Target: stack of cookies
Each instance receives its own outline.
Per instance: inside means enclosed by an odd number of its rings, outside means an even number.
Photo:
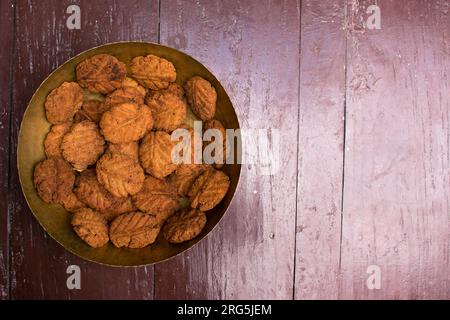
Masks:
[[[107,54],[99,54],[82,61],[76,68],[76,82],[64,82],[49,94],[45,103],[46,117],[52,126],[44,141],[46,159],[36,165],[34,173],[35,188],[45,203],[59,204],[73,214],[71,223],[76,234],[89,245],[96,248],[104,245],[110,241],[117,247],[142,248],[155,242],[161,229],[166,240],[171,243],[179,243],[191,240],[200,234],[207,221],[206,213],[220,203],[227,193],[230,182],[229,178],[221,169],[223,161],[215,164],[173,163],[172,153],[175,143],[171,138],[171,133],[178,128],[187,129],[193,136],[193,129],[186,124],[188,108],[202,121],[204,130],[217,128],[225,141],[225,129],[221,122],[215,119],[217,92],[210,82],[198,76],[193,76],[182,86],[176,83],[176,69],[170,61],[154,55],[140,56],[132,59],[129,68],[115,57]],[[189,208],[181,209],[180,201],[184,198],[189,200]],[[226,143],[222,143],[224,147],[217,156],[223,160],[226,155]]]

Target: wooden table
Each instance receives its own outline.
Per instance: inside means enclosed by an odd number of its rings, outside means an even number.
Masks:
[[[390,298],[399,299],[450,298],[450,0],[297,1],[293,0],[233,1],[211,0],[184,1],[154,0],[66,0],[62,1],[6,0],[0,3],[0,100],[0,297],[7,299],[41,298],[50,299],[234,299],[239,298],[294,299],[371,299]],[[70,254],[43,232],[27,206],[19,185],[16,164],[17,135],[23,113],[35,89],[52,70],[77,53],[97,45],[122,40],[142,40],[166,44],[190,54],[207,66],[223,84],[235,105],[242,128],[278,129],[281,139],[280,170],[272,175],[260,175],[254,165],[244,165],[239,189],[229,212],[212,234],[187,253],[159,265],[137,268],[111,268],[87,262]],[[70,264],[81,267],[81,290],[68,290],[66,269]],[[81,29],[68,30],[66,9],[73,3],[81,8]],[[363,24],[372,14],[365,11],[372,4],[378,4],[381,16],[381,29],[370,29]],[[369,278],[380,271],[380,289],[366,285]]]

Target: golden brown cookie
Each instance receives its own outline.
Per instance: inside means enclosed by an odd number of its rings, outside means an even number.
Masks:
[[[104,188],[98,181],[94,170],[90,169],[91,170],[85,170],[81,175],[76,178],[74,192],[78,197],[81,201],[91,208],[98,211],[105,210],[112,206],[115,197]]]
[[[141,91],[134,87],[126,86],[127,87],[122,87],[109,94],[105,100],[105,105],[107,110],[112,108],[114,106],[120,105],[126,103],[134,103],[138,105],[144,104],[144,96]]]
[[[107,153],[98,160],[96,167],[97,179],[110,193],[117,197],[126,197],[129,195],[134,195],[141,190],[145,178],[143,170],[139,164],[129,157],[124,155]]]
[[[163,228],[163,234],[166,240],[171,243],[181,243],[192,239],[198,236],[201,232],[205,225],[207,220],[205,215],[203,212],[196,209],[191,209],[189,210],[182,211],[170,217],[166,222]]]
[[[161,179],[167,176],[176,169],[177,165],[172,162],[172,150],[175,144],[171,141],[171,137],[168,133],[161,131],[152,132],[147,134],[142,141],[139,150],[139,158],[142,165],[146,172],[157,178]]]
[[[192,110],[201,120],[206,121],[211,119],[215,116],[216,106],[217,94],[215,89],[210,82],[198,76],[194,76],[187,81],[185,85],[185,92],[188,102],[192,109]]]
[[[197,208],[202,211],[206,211],[210,210],[216,206],[225,196],[228,190],[230,183],[229,177],[221,171],[216,170],[212,168],[209,168],[197,178],[193,184],[188,194],[190,198],[192,208]]]
[[[121,214],[137,210],[133,203],[131,197],[121,198],[119,198],[115,197],[112,205],[106,209],[98,212],[108,221],[111,221]]]
[[[196,164],[200,165],[203,163],[202,158],[203,149],[202,132],[200,131],[197,136],[194,133],[194,129],[185,124],[184,124],[179,127],[175,130],[182,129],[189,131],[180,135],[178,131],[172,132],[171,137],[173,136],[174,141],[177,146],[176,150],[173,152],[179,152],[180,161],[182,161],[178,163],[187,164]],[[188,153],[188,155],[184,159],[184,153],[185,149],[190,151],[190,157]],[[195,159],[195,153],[197,147],[197,151],[198,155],[198,159]],[[181,144],[182,148],[178,149],[178,144],[182,143]],[[177,134],[178,138],[175,138],[175,133]],[[187,134],[189,134],[189,140]],[[197,141],[194,140],[197,139]]]
[[[116,247],[141,248],[153,243],[155,241],[160,230],[160,226],[156,221],[156,217],[137,211],[136,212],[126,213],[121,215],[114,219],[110,226],[109,234],[111,241]]]
[[[184,97],[184,88],[176,83],[170,83],[168,87],[166,89],[156,90],[149,90],[148,97],[147,95],[147,100],[157,98],[157,96],[166,94],[170,93],[180,98]]]
[[[215,119],[204,122],[203,125],[203,131],[205,132],[210,129],[214,129],[218,131],[222,138],[222,149],[218,150],[213,150],[212,152],[208,152],[205,154],[211,154],[212,158],[212,162],[216,157],[221,160],[213,162],[216,168],[221,168],[226,163],[227,147],[226,135],[226,131],[224,127],[220,121]],[[215,140],[215,136],[213,136],[211,142],[208,141],[204,142],[205,148],[209,150],[208,145],[212,144]],[[211,145],[210,148],[211,148],[215,145]],[[215,153],[218,152],[218,154]]]
[[[165,93],[161,94],[153,95],[152,98],[147,99],[146,102],[152,112],[152,116],[154,121],[153,125],[154,129],[168,132],[170,133],[184,123],[187,113],[187,106],[185,100],[171,93]]]
[[[67,162],[61,158],[50,158],[37,164],[34,171],[34,184],[38,194],[45,203],[60,203],[65,198],[67,194],[71,193],[74,183],[75,177],[75,173]]]
[[[48,158],[55,157],[62,157],[60,146],[64,135],[69,131],[72,124],[69,122],[53,125],[52,126],[49,132],[48,132],[44,141],[44,147],[45,153]]]
[[[83,208],[75,212],[72,219],[71,223],[77,235],[85,242],[92,247],[97,248],[101,247],[106,244],[109,240],[108,233],[108,228],[106,220],[97,212],[91,209],[87,208]]]
[[[105,142],[98,129],[98,128],[94,122],[85,119],[84,121],[74,124],[68,133],[64,135],[61,145],[62,154],[65,160],[67,160],[77,170],[85,170],[90,165],[94,164],[104,151],[104,146]]]
[[[165,180],[158,179],[151,176],[147,176],[144,182],[143,188],[136,194],[132,198],[135,205],[138,209],[146,213],[152,214],[158,217],[162,221],[166,219],[176,211],[180,206],[179,199],[175,187],[170,183]]]
[[[76,74],[77,80],[81,87],[86,88],[90,91],[103,94],[109,93],[120,87],[126,75],[126,66],[115,57],[107,54],[100,54],[91,57],[78,64],[76,68]]]
[[[81,108],[83,100],[83,91],[79,85],[75,82],[65,82],[55,89],[51,91],[46,100],[45,104],[46,116],[48,121],[53,124],[58,124],[72,121],[73,117],[77,111]]]
[[[169,177],[169,181],[176,187],[178,194],[185,196],[187,195],[191,187],[194,182],[199,176],[201,174],[207,169],[207,165],[199,164],[180,164],[177,168]]]
[[[139,56],[132,59],[130,67],[131,69],[132,75],[138,82],[138,83],[147,88],[154,90],[164,89],[168,87],[169,83],[176,81],[176,72],[175,68],[173,64],[167,60],[154,55],[148,55],[146,56]]]
[[[95,170],[85,170],[80,176],[76,178],[74,192],[82,202],[91,208],[96,210],[108,221],[120,214],[131,211],[135,209],[129,197],[116,197],[106,190],[98,181],[96,175]]]
[[[61,203],[66,210],[70,212],[74,212],[78,210],[86,207],[86,205],[78,199],[78,197],[72,192],[71,192],[67,194],[61,199]]]
[[[135,161],[139,161],[139,158],[138,153],[139,147],[138,142],[134,141],[130,142],[117,144],[112,143],[108,143],[107,153],[108,152],[115,154],[121,154],[126,155],[135,160]]]
[[[124,88],[130,87],[138,89],[138,90],[142,96],[145,96],[146,94],[147,93],[145,88],[141,86],[133,79],[129,77],[125,77],[125,78],[122,82],[122,83],[121,87]]]
[[[190,148],[190,156],[185,159],[183,158],[184,149],[180,151],[179,155],[182,159],[183,162],[177,166],[177,169],[171,175],[169,179],[176,187],[179,194],[185,196],[189,191],[192,184],[197,177],[207,169],[209,165],[202,163],[202,133],[200,132],[197,138],[198,139],[197,144],[198,152],[201,157],[197,161],[201,163],[195,163],[195,147],[196,149],[195,140],[194,129],[193,129],[185,124],[176,129],[186,129],[190,134],[190,140],[184,141],[183,139],[183,143],[189,143],[184,148]],[[176,143],[180,143],[181,140],[176,140]]]
[[[84,120],[89,120],[93,122],[98,123],[100,120],[104,112],[108,110],[108,106],[102,101],[96,100],[88,100],[83,102],[83,104],[81,108],[75,115],[74,121],[76,122],[80,122]]]
[[[102,133],[105,137],[105,139],[113,143],[125,143],[141,139],[152,127],[153,121],[150,109],[144,105],[139,105],[132,103],[126,103],[114,106],[109,110],[104,113],[100,121],[100,126]]]

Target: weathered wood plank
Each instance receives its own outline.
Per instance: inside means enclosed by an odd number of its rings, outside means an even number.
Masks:
[[[2,1],[0,4],[0,12],[2,12],[2,18],[0,21],[0,42],[2,45],[0,48],[0,139],[0,300],[9,298],[9,237],[8,233],[9,223],[8,196],[9,198],[8,185],[8,171],[9,163],[10,111],[11,107],[10,98],[11,81],[10,81],[12,57],[12,51],[14,35],[13,30],[13,23],[14,9],[12,1]]]
[[[450,5],[449,1],[377,1],[381,11],[381,30],[363,30],[361,19],[368,16],[365,12],[372,1],[349,1],[347,103],[346,147],[342,255],[342,284],[339,295],[343,298],[450,299],[450,264],[449,260],[450,220],[450,171],[450,80]],[[381,289],[369,290],[365,283],[369,276],[366,272],[369,265],[379,266],[381,273]]]
[[[206,65],[222,82],[233,102],[242,128],[274,128],[279,130],[282,143],[280,149],[280,171],[271,176],[258,175],[255,166],[243,166],[240,183],[233,204],[221,223],[206,239],[185,254],[155,267],[156,278],[155,299],[178,298],[222,298],[226,299],[255,298],[292,299],[293,291],[297,159],[299,38],[299,1],[191,1],[161,1],[161,42],[180,49],[190,54]]]
[[[83,299],[147,299],[153,297],[153,267],[139,268],[111,268],[83,261],[69,253],[47,236],[32,215],[23,197],[18,180],[16,165],[17,136],[22,116],[31,95],[43,79],[56,67],[75,54],[90,47],[108,42],[131,39],[157,41],[158,23],[158,2],[154,0],[110,1],[29,1],[17,0],[16,17],[17,30],[13,85],[13,127],[11,161],[12,200],[11,207],[12,217],[11,238],[11,297],[17,299],[30,298]],[[67,30],[66,25],[67,14],[65,9],[71,4],[78,4],[81,9],[81,30]],[[81,290],[68,290],[66,286],[66,268],[73,264],[81,267]]]
[[[345,89],[345,69],[346,37],[343,28],[345,17],[345,1],[302,1],[301,27],[300,96],[298,179],[298,199],[296,241],[295,299],[336,299],[338,292],[339,259],[340,251],[342,187]]]

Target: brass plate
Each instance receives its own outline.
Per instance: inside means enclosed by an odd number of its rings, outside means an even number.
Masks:
[[[224,170],[231,179],[230,189],[222,202],[215,208],[207,213],[208,221],[202,233],[196,238],[183,244],[175,245],[167,243],[160,233],[156,242],[148,247],[140,249],[130,249],[116,248],[110,243],[99,249],[92,248],[87,245],[75,234],[70,225],[71,214],[59,205],[51,205],[44,203],[36,193],[33,182],[33,173],[35,165],[45,158],[43,143],[46,134],[52,125],[46,120],[44,108],[45,99],[51,90],[59,86],[63,81],[75,81],[75,68],[78,63],[91,56],[102,53],[111,54],[129,65],[132,58],[136,56],[151,54],[158,55],[172,62],[177,70],[177,83],[182,84],[190,77],[194,75],[199,75],[210,81],[216,89],[218,94],[216,118],[220,120],[226,128],[239,129],[238,119],[229,97],[220,83],[209,70],[193,58],[186,54],[169,47],[151,43],[139,42],[119,42],[99,46],[83,52],[72,58],[59,67],[48,76],[34,94],[24,114],[19,134],[17,157],[19,176],[23,192],[30,208],[36,218],[49,235],[69,251],[87,260],[113,266],[135,266],[146,265],[161,262],[183,252],[193,246],[206,236],[218,223],[224,215],[231,202],[237,187],[241,168],[241,164],[225,165]]]

